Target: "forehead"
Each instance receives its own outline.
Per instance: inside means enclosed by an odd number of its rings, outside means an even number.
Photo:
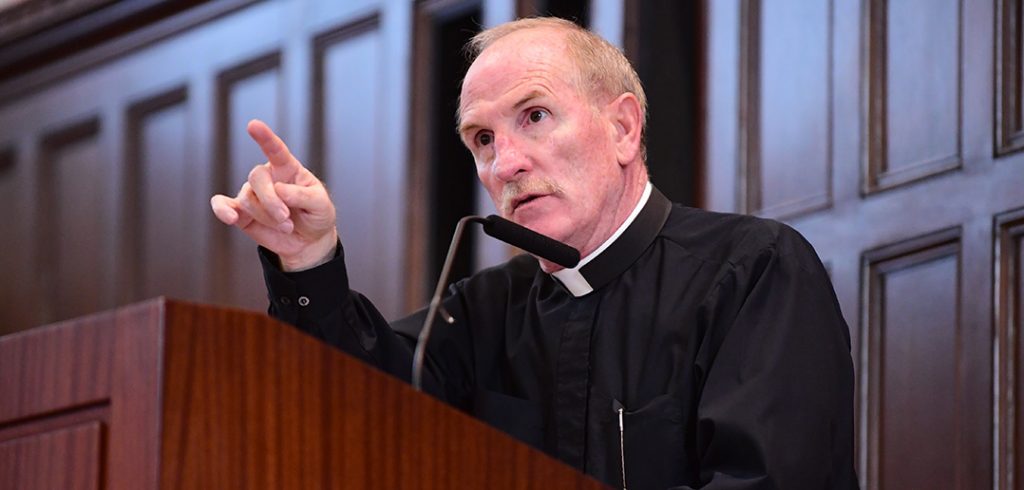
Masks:
[[[498,99],[502,95],[533,84],[541,85],[543,89],[554,92],[567,87],[574,87],[574,65],[566,48],[565,33],[551,29],[537,28],[513,32],[500,39],[483,51],[471,65],[463,82],[460,98],[460,114],[464,115],[466,111],[479,102]]]

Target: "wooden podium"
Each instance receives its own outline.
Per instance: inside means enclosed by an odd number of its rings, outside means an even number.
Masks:
[[[597,489],[605,486],[410,387],[262,314],[157,299],[149,302],[18,333],[0,338],[0,489],[316,489],[570,489]]]

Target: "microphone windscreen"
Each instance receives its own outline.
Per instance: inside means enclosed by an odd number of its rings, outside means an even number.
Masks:
[[[540,258],[567,268],[574,268],[580,262],[580,255],[578,251],[570,246],[505,219],[495,215],[490,215],[483,222],[483,229],[488,235],[517,247]]]

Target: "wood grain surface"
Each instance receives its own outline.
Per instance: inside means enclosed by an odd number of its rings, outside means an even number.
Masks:
[[[262,314],[160,299],[0,338],[0,489],[85,488],[125,489],[190,488],[212,489],[259,488],[306,489],[326,488],[387,489],[482,488],[494,489],[605,488],[600,483],[371,367]]]

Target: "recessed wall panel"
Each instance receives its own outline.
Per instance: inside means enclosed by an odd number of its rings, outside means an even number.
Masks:
[[[959,158],[959,97],[960,81],[959,72],[960,0],[902,0],[888,2],[887,56],[888,60],[887,93],[889,143],[888,172],[898,172],[917,165]]]
[[[242,64],[225,72],[219,77],[218,92],[218,150],[215,163],[220,174],[218,191],[234,197],[254,166],[266,162],[266,157],[247,134],[246,127],[250,120],[259,119],[265,122],[287,142],[288,136],[281,124],[280,54],[273,53]],[[267,303],[264,283],[255,245],[252,240],[237,229],[227,229],[218,223],[215,235],[218,242],[222,285],[216,293],[227,303],[254,309],[264,309]]]
[[[962,7],[961,0],[910,0],[902,1],[870,0],[867,9],[866,69],[869,75],[868,112],[866,136],[868,145],[865,190],[869,192],[886,189],[960,167],[961,163],[961,83]]]
[[[867,416],[868,488],[893,489],[931,487],[930,482],[945,482],[954,489],[964,461],[959,449],[958,414],[963,382],[959,368],[963,356],[960,343],[960,262],[959,229],[944,232],[870,252],[865,259],[868,283],[866,309],[867,326],[864,358],[866,362],[867,399],[863,401]]]
[[[381,160],[380,146],[396,143],[390,139],[402,137],[389,131],[383,125],[381,65],[382,53],[382,38],[376,18],[371,17],[318,37],[315,50],[318,79],[317,87],[322,91],[321,100],[316,103],[322,123],[312,125],[319,128],[323,170],[323,178],[337,206],[339,232],[345,247],[351,286],[368,296],[385,316],[392,317],[399,312],[402,286],[383,272],[388,266],[381,261],[394,259],[379,252],[390,243],[395,243],[400,237],[387,237],[383,220],[399,220],[403,200],[386,192],[387,163]]]
[[[133,289],[127,293],[131,302],[162,295],[183,299],[199,299],[198,292],[193,282],[194,268],[182,264],[195,264],[201,251],[200,244],[196,239],[196,228],[202,221],[191,215],[194,207],[189,204],[200,198],[195,183],[194,169],[189,157],[188,118],[185,88],[180,88],[148,98],[134,105],[129,111],[129,163],[129,188],[133,189],[132,202],[127,205],[126,210],[134,213],[130,234],[132,241],[129,245],[135,255]]]
[[[0,442],[0,475],[4,475],[0,483],[0,489],[36,490],[53,489],[66,489],[85,490],[102,488],[101,469],[105,462],[102,440],[102,425],[98,420],[72,427],[62,428],[6,441]]]
[[[754,102],[759,104],[759,154],[750,154],[747,173],[750,210],[768,216],[785,217],[803,213],[829,205],[831,198],[831,91],[831,1],[763,0],[760,7],[759,76],[759,93]]]
[[[44,322],[62,320],[114,307],[112,253],[118,245],[117,238],[111,235],[112,201],[116,188],[110,163],[101,152],[98,138],[100,129],[99,120],[93,119],[60,129],[43,137],[41,141],[37,201],[38,218],[36,222],[37,243],[36,262],[40,275],[41,291],[44,296]]]
[[[1024,80],[1024,63],[1022,57],[1022,27],[1024,27],[1024,13],[1021,0],[1002,0],[996,3],[997,7],[995,11],[996,39],[996,84],[995,91],[996,105],[994,113],[995,123],[996,153],[1004,154],[1024,149],[1024,105],[1022,101],[1021,80]]]

